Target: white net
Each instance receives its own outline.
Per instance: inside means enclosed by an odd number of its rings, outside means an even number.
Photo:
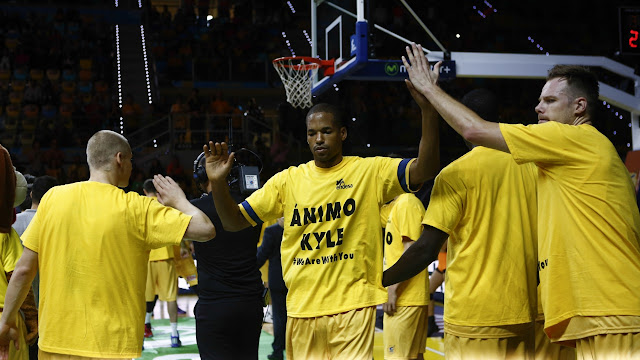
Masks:
[[[292,106],[302,108],[309,108],[313,106],[312,99],[312,79],[316,74],[320,66],[319,64],[307,61],[303,59],[289,58],[285,59],[279,59],[273,62],[274,67],[278,73],[284,85],[288,101]]]

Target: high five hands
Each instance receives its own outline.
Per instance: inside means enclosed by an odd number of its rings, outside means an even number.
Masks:
[[[234,163],[235,153],[228,154],[228,144],[224,142],[221,143],[209,141],[208,145],[203,145],[203,151],[205,155],[205,166],[207,175],[210,181],[225,181]]]
[[[429,92],[434,87],[436,87],[442,62],[437,62],[432,70],[424,53],[422,46],[418,44],[412,43],[411,47],[407,46],[406,48],[408,60],[402,55],[402,61],[409,75],[409,80],[405,80],[410,91],[415,100],[421,105],[421,103],[416,97],[413,90],[416,90],[423,95]]]

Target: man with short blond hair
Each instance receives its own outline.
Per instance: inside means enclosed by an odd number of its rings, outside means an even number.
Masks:
[[[140,333],[144,318],[144,294],[149,250],[168,245],[178,245],[184,236],[199,241],[207,241],[215,236],[215,228],[205,215],[189,203],[179,186],[170,178],[158,175],[153,179],[158,193],[158,201],[119,189],[128,185],[132,167],[130,146],[123,136],[111,131],[103,130],[92,136],[87,145],[87,156],[91,175],[88,181],[59,186],[52,189],[43,197],[38,211],[23,236],[25,248],[9,284],[3,313],[0,319],[0,345],[16,338],[18,308],[25,298],[36,272],[40,269],[40,322],[39,359],[127,358],[140,357],[143,339]]]

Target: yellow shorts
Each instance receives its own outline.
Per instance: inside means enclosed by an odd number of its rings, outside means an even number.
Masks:
[[[110,359],[105,358],[85,357],[73,355],[61,354],[46,352],[39,349],[38,354],[38,359],[41,360],[113,360],[113,358],[108,358]],[[128,359],[130,358],[125,358]]]
[[[27,331],[25,324],[21,315],[17,315],[17,324],[18,330],[21,336],[19,336],[19,345],[20,349],[16,351],[13,340],[10,342],[8,346],[0,346],[0,360],[29,360],[29,348],[26,343],[25,338]]]
[[[556,343],[551,343],[544,331],[544,320],[535,322],[535,360],[576,360],[576,353],[574,348],[560,345]]]
[[[620,333],[618,334],[604,334],[586,337],[576,340],[576,359],[581,360],[601,359],[604,360],[623,360],[640,359],[640,333]]]
[[[418,354],[425,352],[428,322],[428,306],[405,306],[397,307],[396,313],[392,316],[384,314],[383,322],[384,355],[384,359],[414,359],[418,357]]]
[[[498,360],[496,359],[505,360],[509,359],[518,360],[533,360],[535,357],[535,337],[533,324],[523,324],[489,327],[456,326],[445,323],[444,347],[447,360],[469,359]],[[457,336],[450,332],[463,330],[470,337],[464,336]]]
[[[338,314],[311,318],[287,318],[286,337],[286,359],[291,360],[318,360],[322,359],[369,360],[373,359],[373,352],[376,306],[353,310]]]
[[[198,285],[197,273],[197,269],[193,258],[191,254],[184,258],[181,257],[180,252],[180,246],[174,246],[174,261],[176,269],[177,276],[184,278],[187,283],[191,286]]]
[[[169,260],[154,261],[150,261],[148,265],[148,271],[145,296],[145,302],[153,301],[156,294],[158,295],[159,300],[169,302],[176,301],[177,297],[178,284],[175,264],[173,259],[167,259]]]

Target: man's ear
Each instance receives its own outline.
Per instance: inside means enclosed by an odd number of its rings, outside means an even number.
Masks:
[[[124,155],[120,152],[119,152],[115,155],[116,161],[116,162],[120,167],[123,164],[124,160]]]
[[[574,114],[577,115],[582,115],[586,114],[587,107],[588,103],[586,98],[582,97],[579,97],[574,100]]]
[[[345,127],[341,127],[341,129],[340,129],[342,141],[345,141],[347,137],[347,128]]]

